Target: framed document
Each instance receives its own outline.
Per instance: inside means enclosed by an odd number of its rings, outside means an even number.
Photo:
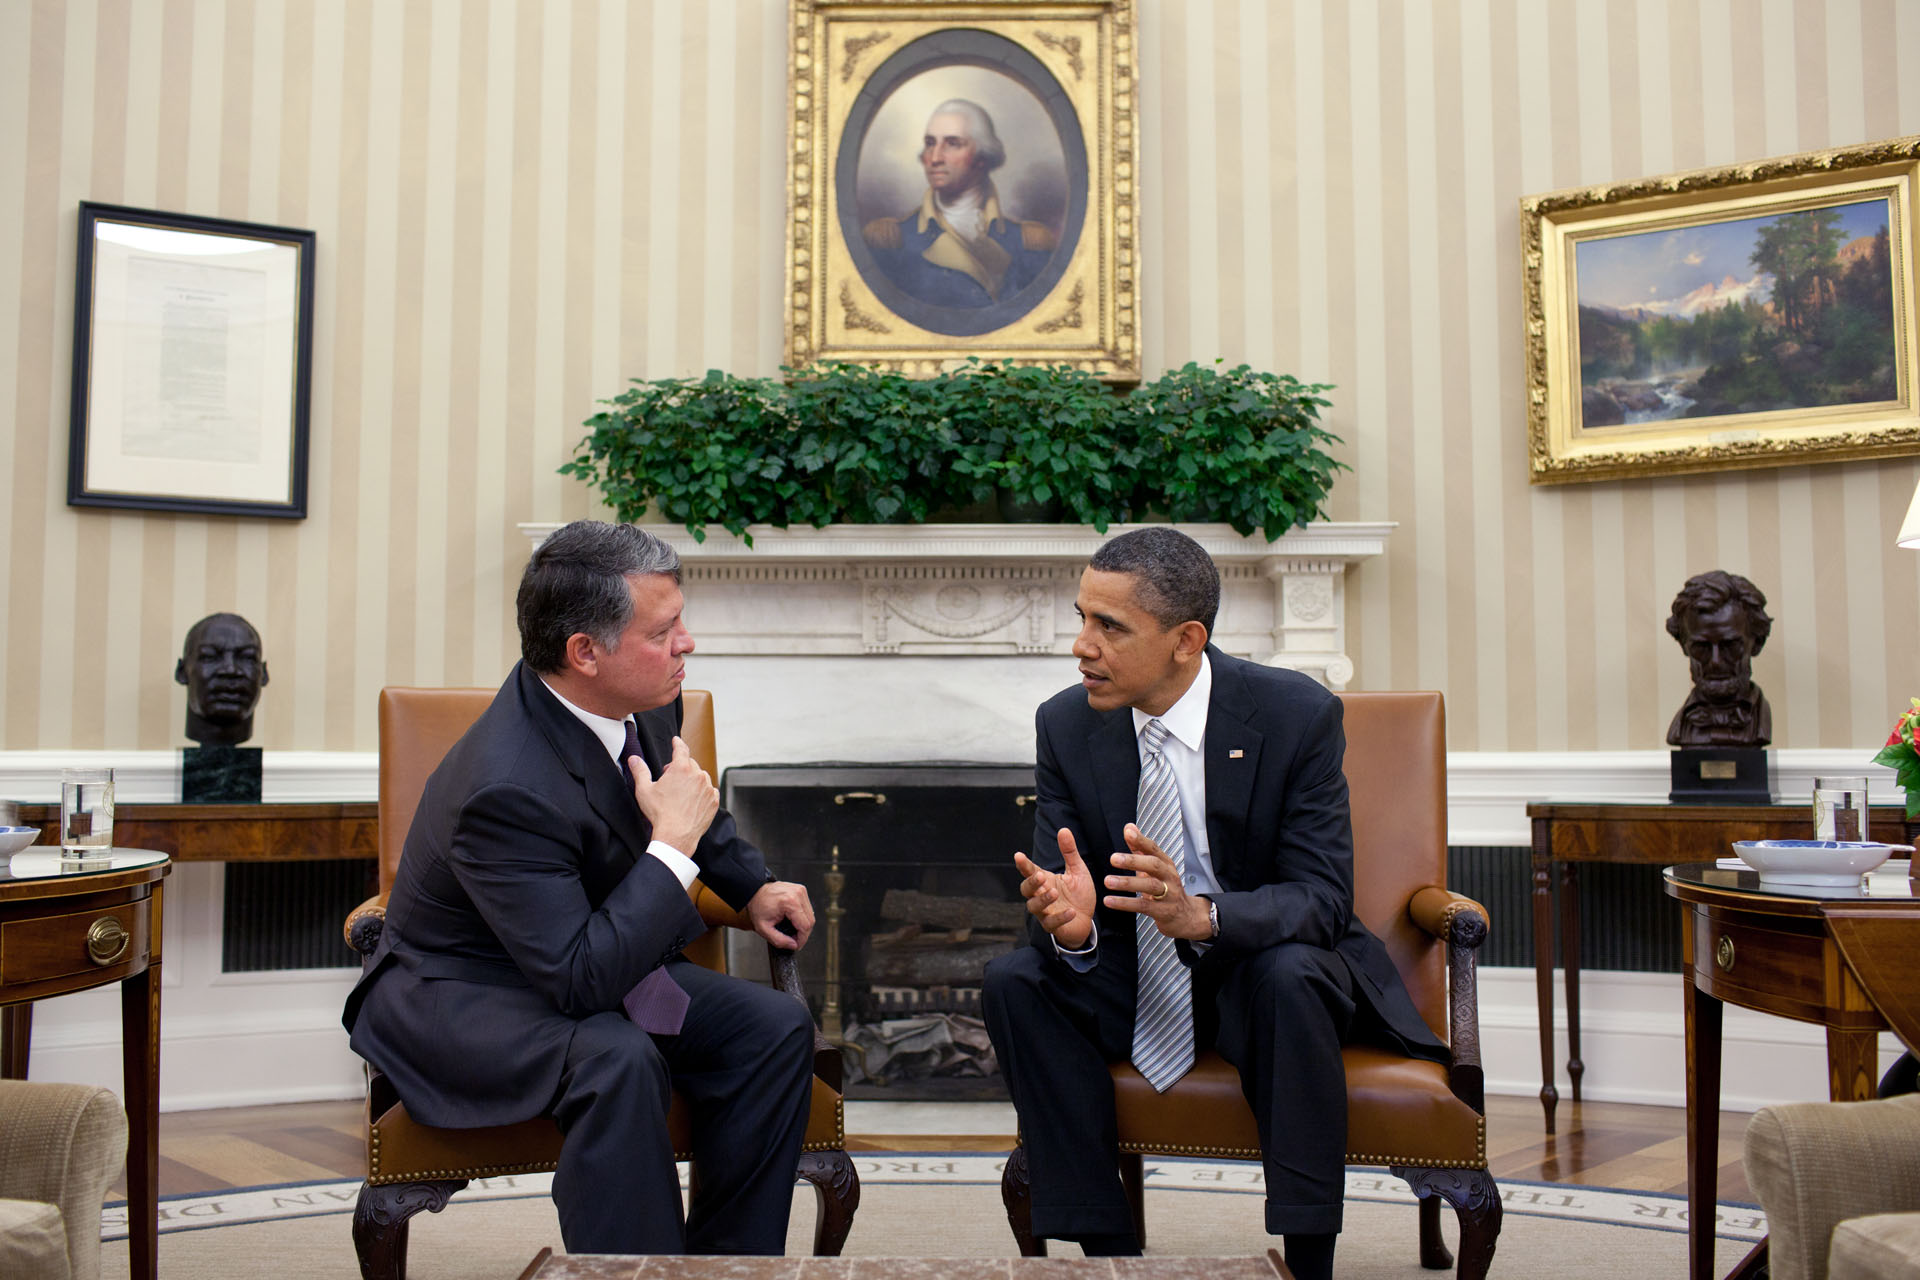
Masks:
[[[68,498],[69,505],[293,518],[306,516],[315,234],[309,231],[82,202],[79,215]]]
[[[1139,378],[1134,0],[894,0],[792,0],[786,356],[791,367],[832,359],[926,373],[965,357],[1068,364],[1123,382]]]
[[[1916,179],[1920,179],[1920,136],[1531,197],[1521,201],[1527,351],[1530,479],[1552,484],[1872,458],[1920,452],[1920,346],[1916,346]]]

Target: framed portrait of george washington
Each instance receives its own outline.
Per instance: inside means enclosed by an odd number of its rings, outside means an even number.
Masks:
[[[837,359],[925,373],[966,357],[1074,365],[1122,382],[1139,378],[1134,0],[969,0],[791,0],[786,360],[792,366]]]
[[[1915,183],[1920,176],[1920,136],[1525,198],[1520,202],[1526,313],[1530,479],[1545,484],[1848,460],[1920,452],[1920,348],[1916,348]]]

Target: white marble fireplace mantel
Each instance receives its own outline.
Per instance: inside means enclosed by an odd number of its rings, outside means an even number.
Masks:
[[[708,657],[805,657],[891,655],[954,658],[1069,654],[1078,623],[1072,608],[1079,573],[1097,546],[1131,526],[1114,526],[1104,535],[1087,526],[1006,524],[836,525],[818,529],[751,527],[752,545],[716,526],[698,541],[682,525],[649,525],[679,552],[699,652]],[[1181,526],[1208,550],[1222,570],[1223,599],[1213,638],[1226,652],[1308,673],[1334,689],[1344,688],[1354,673],[1345,645],[1345,574],[1354,562],[1381,554],[1396,524],[1315,522],[1270,542],[1217,524]],[[536,546],[558,525],[530,522],[519,526]]]

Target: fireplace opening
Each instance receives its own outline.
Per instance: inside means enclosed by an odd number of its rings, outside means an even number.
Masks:
[[[936,1100],[1004,1099],[1006,1095],[980,1013],[981,976],[989,959],[1025,944],[1025,913],[1012,854],[1030,847],[1033,824],[1033,766],[932,761],[890,764],[830,763],[740,766],[724,771],[723,802],[746,837],[763,849],[775,874],[806,886],[817,916],[813,937],[800,956],[800,968],[814,1014],[827,1037],[844,1048],[850,1099]],[[755,938],[730,938],[730,961],[736,972],[764,974],[764,948]]]

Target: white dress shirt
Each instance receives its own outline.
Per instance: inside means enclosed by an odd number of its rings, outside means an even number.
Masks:
[[[621,756],[626,743],[625,720],[618,720],[598,715],[575,705],[557,691],[543,677],[542,681],[565,708],[592,732],[605,748],[616,767],[625,775]],[[686,854],[661,840],[655,839],[648,844],[646,852],[660,861],[677,877],[684,889],[689,887],[698,874],[697,864]],[[646,766],[642,757],[641,768]]]
[[[1188,895],[1212,896],[1222,890],[1212,866],[1205,818],[1206,796],[1204,745],[1212,685],[1210,661],[1204,651],[1200,668],[1191,686],[1164,714],[1155,717],[1135,707],[1132,712],[1137,746],[1144,770],[1146,749],[1142,735],[1146,725],[1156,717],[1168,729],[1168,736],[1162,745],[1162,753],[1171,769],[1179,797],[1187,848],[1181,883]],[[1083,948],[1071,951],[1055,941],[1056,950],[1077,969],[1089,968],[1098,944],[1097,923]],[[1104,872],[1095,872],[1090,861],[1089,870],[1095,877],[1097,894],[1104,893]],[[1208,943],[1193,944],[1203,949]]]

